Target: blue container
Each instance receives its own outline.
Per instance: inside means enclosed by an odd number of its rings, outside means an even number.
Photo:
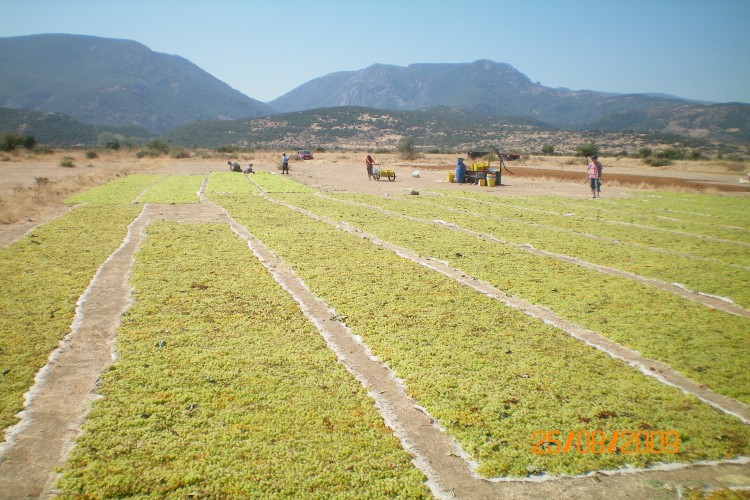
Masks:
[[[466,167],[463,161],[463,158],[458,158],[456,164],[455,176],[454,181],[456,183],[466,183]]]

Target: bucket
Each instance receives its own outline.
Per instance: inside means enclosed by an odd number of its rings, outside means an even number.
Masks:
[[[485,186],[486,184],[486,179],[482,178],[479,178],[478,181],[479,186]]]
[[[487,178],[487,186],[490,187],[494,187],[496,184],[496,179],[495,175],[488,175]]]
[[[453,172],[449,172],[447,175],[447,180],[449,183],[453,183],[455,178],[455,173]]]

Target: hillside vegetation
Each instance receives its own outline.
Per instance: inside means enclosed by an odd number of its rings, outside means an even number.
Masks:
[[[109,139],[120,137],[125,142],[132,144],[144,143],[157,136],[156,134],[138,126],[117,127],[113,126],[100,126],[85,124],[61,113],[53,112],[42,112],[0,108],[0,134],[11,133],[18,133],[24,136],[32,136],[41,144],[52,147],[87,146],[101,145],[105,146]]]
[[[547,146],[552,145],[556,153],[574,154],[581,145],[597,143],[601,152],[607,151],[613,155],[625,151],[634,153],[643,148],[655,148],[698,149],[707,154],[743,152],[741,147],[715,144],[703,139],[695,139],[675,134],[604,131],[573,131],[553,128],[541,122],[523,117],[496,117],[441,107],[418,111],[390,111],[348,106],[296,112],[247,120],[202,122],[180,127],[162,136],[166,142],[177,146],[215,148],[228,145],[253,149],[362,149],[394,151],[405,138],[412,139],[415,147],[422,151],[463,151],[494,146],[506,151],[526,153],[540,152]]]

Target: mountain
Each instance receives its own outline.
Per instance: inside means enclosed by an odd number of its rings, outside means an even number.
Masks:
[[[268,106],[233,89],[182,57],[154,52],[138,42],[77,35],[46,34],[0,38],[0,107],[31,110],[60,112],[84,123],[115,126],[140,126],[155,132],[162,132],[183,124],[204,120],[248,118],[270,113]]]
[[[750,146],[750,104],[734,103],[721,104],[696,102],[661,94],[623,94],[544,87],[509,65],[482,59],[471,63],[392,65],[377,64],[358,71],[338,72],[317,78],[266,104],[243,95],[181,57],[157,53],[137,42],[78,35],[51,34],[0,38],[0,107],[62,114],[81,123],[106,127],[141,127],[160,135],[194,123],[211,122],[220,136],[222,120],[244,120],[275,115],[318,109],[353,107],[399,112],[418,112],[411,118],[427,118],[428,110],[441,109],[441,120],[451,120],[450,110],[471,114],[473,123],[486,123],[495,131],[493,123],[527,123],[539,127],[571,130],[630,131],[683,135],[691,138]],[[443,136],[446,145],[455,143],[446,125],[425,123],[420,125],[427,135],[425,145]],[[343,141],[350,132],[348,125],[325,133],[341,132]],[[443,135],[429,135],[431,130],[444,127]],[[336,119],[343,119],[351,114],[343,111]],[[326,128],[327,122],[319,121],[316,126]],[[143,133],[135,130],[133,137],[143,137]],[[194,144],[206,142],[196,137]],[[261,121],[252,121],[254,129]],[[280,139],[267,138],[277,144]]]
[[[402,111],[425,109],[436,106],[444,106],[475,113],[496,116],[523,116],[544,122],[554,127],[578,129],[633,130],[666,133],[680,133],[691,137],[750,144],[750,105],[738,103],[714,104],[691,101],[663,94],[621,94],[561,88],[550,88],[534,82],[508,64],[482,60],[471,63],[437,64],[414,64],[405,67],[377,64],[358,71],[333,73],[310,81],[267,104],[281,113],[336,106],[359,106]]]
[[[534,84],[524,75],[509,65],[487,61],[477,61],[470,64],[415,64],[405,67],[377,64],[363,70],[333,73],[313,80],[268,103],[274,109],[285,112],[336,106],[360,106],[392,110],[408,111],[440,106],[497,114],[489,105],[497,107],[498,101],[506,103],[502,114],[511,115],[526,114],[517,97],[545,88],[540,85]]]

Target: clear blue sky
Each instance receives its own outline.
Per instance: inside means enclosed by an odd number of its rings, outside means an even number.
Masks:
[[[271,100],[310,80],[332,72],[358,70],[378,62],[403,66],[415,63],[471,62],[482,58],[507,63],[545,86],[615,92],[661,92],[687,98],[720,102],[738,101],[750,103],[750,0],[390,0],[368,1],[346,0],[0,0],[0,37],[45,33],[69,33],[135,40],[158,52],[180,55],[250,97],[263,101]]]

